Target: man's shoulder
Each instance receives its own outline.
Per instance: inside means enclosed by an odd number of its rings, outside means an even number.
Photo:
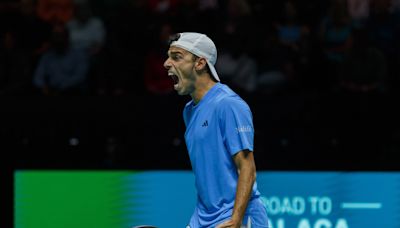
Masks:
[[[224,103],[236,102],[241,99],[238,94],[235,93],[231,88],[224,84],[221,84],[219,88],[218,88],[219,90],[216,96],[215,97],[214,101],[221,104]]]
[[[245,110],[249,110],[250,112],[250,108],[248,105],[239,95],[235,94],[231,95],[222,97],[221,98],[216,104],[216,108],[218,113],[222,114],[228,112],[241,112],[240,110],[244,111]]]
[[[235,105],[233,106],[240,105],[247,105],[247,103],[236,93],[227,86],[225,86],[221,88],[221,92],[218,95],[216,101],[220,106],[228,106]]]

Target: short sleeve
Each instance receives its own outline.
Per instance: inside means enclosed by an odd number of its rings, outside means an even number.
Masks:
[[[220,125],[222,138],[225,146],[227,150],[232,156],[242,150],[248,150],[253,151],[254,137],[254,130],[251,111],[248,105],[244,101],[239,98],[227,98],[221,101],[219,116]]]

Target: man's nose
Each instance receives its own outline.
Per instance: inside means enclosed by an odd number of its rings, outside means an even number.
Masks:
[[[166,60],[165,60],[164,64],[163,64],[166,69],[168,70],[171,66],[169,59],[169,58]]]

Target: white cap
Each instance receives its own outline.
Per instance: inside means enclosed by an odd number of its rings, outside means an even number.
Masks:
[[[215,45],[213,41],[208,37],[204,34],[190,32],[178,33],[178,39],[172,42],[169,46],[174,46],[179,47],[186,50],[199,57],[205,58],[212,75],[217,81],[220,81],[219,77],[214,66],[216,62],[217,58],[217,50]]]

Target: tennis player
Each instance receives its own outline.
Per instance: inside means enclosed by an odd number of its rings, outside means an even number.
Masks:
[[[243,100],[226,85],[221,83],[214,66],[217,59],[217,53],[216,46],[210,38],[203,34],[186,32],[173,35],[168,52],[168,57],[163,66],[168,70],[168,74],[174,82],[174,88],[179,95],[190,95],[192,100],[185,105],[183,116],[186,127],[185,138],[195,178],[195,183],[197,191],[197,204],[188,227],[193,228],[213,227],[222,228],[238,228],[243,227],[264,228],[268,227],[268,221],[266,210],[259,197],[261,193],[257,190],[256,177],[256,169],[253,154],[254,133],[251,110],[244,100]]]

